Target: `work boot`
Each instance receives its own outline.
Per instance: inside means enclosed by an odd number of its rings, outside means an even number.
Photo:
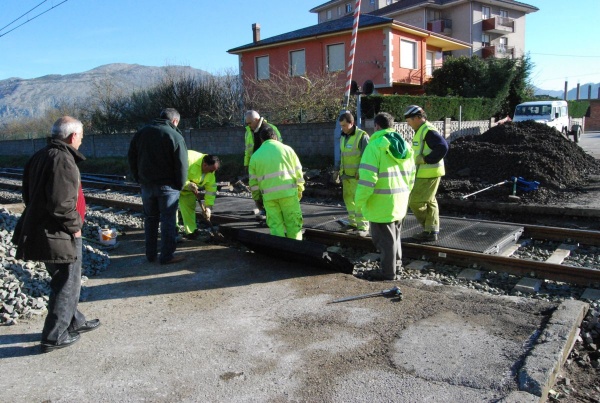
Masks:
[[[200,231],[197,229],[193,231],[195,232],[190,233],[185,235],[186,238],[190,240],[196,240],[200,234]]]
[[[339,232],[347,233],[351,233],[357,229],[356,226],[350,225],[351,224],[347,224],[340,228]]]
[[[412,238],[418,242],[434,242],[438,240],[438,232],[428,231],[424,231],[420,233],[412,236]]]
[[[369,236],[369,231],[367,230],[361,230],[357,229],[353,231],[352,234],[358,236],[362,238],[365,238]]]

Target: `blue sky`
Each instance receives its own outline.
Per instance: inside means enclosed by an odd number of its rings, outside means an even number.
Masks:
[[[308,11],[326,0],[219,0],[215,1],[197,0],[68,0],[61,4],[62,0],[1,0],[0,28],[4,27],[34,7],[38,6],[25,17],[0,30],[0,73],[0,80],[12,77],[33,78],[49,74],[67,74],[81,72],[109,63],[132,63],[151,66],[187,65],[214,73],[230,71],[237,72],[238,58],[225,52],[229,49],[249,43],[252,39],[252,22],[261,24],[261,37],[265,38],[317,24],[317,15]],[[526,49],[535,65],[532,77],[533,85],[550,90],[563,90],[565,78],[572,89],[577,83],[600,82],[600,48],[597,44],[600,0],[577,0],[568,5],[561,0],[522,0],[526,3],[537,7],[541,10],[527,16],[526,37]],[[9,33],[10,29],[47,10],[47,12]]]

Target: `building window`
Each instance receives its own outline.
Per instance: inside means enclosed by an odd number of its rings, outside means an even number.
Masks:
[[[497,52],[500,53],[504,54],[507,53],[508,38],[504,37],[500,37],[499,40],[498,48]]]
[[[337,14],[338,16],[342,16],[342,6],[338,6],[337,9]]]
[[[414,41],[401,40],[400,49],[400,64],[401,68],[413,69],[417,69],[417,59],[416,55],[417,45]]]
[[[486,47],[490,46],[490,35],[488,34],[482,34],[482,40],[481,38],[482,43],[482,47]]]
[[[305,75],[306,71],[305,62],[305,50],[294,51],[290,52],[290,76],[301,76]]]
[[[345,69],[345,61],[344,44],[337,44],[333,45],[327,45],[327,71],[331,72],[342,71]]]
[[[490,18],[491,16],[491,12],[489,7],[483,6],[482,9],[482,20],[485,20]]]
[[[326,12],[326,16],[327,20],[331,20],[332,18],[332,10],[327,10]]]
[[[346,3],[345,7],[346,13],[352,13],[352,4],[350,3]]]
[[[434,70],[435,56],[434,52],[427,51],[426,54],[426,75],[431,76],[432,76],[433,70]]]
[[[499,10],[499,13],[500,17],[504,18],[508,18],[508,11],[506,10],[501,10],[503,9]]]
[[[258,80],[265,80],[270,78],[269,61],[269,56],[261,56],[263,57],[258,57],[254,60],[256,60],[256,76]]]

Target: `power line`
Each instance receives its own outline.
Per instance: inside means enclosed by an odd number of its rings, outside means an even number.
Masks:
[[[0,28],[0,31],[4,30],[4,29],[20,19],[47,1],[49,0],[45,0],[43,1],[19,17],[12,21],[4,27]]]
[[[1,34],[0,33],[0,37],[1,37],[13,31],[22,26],[53,9],[68,1],[69,0],[63,0],[63,1],[57,4],[37,15],[31,18],[19,25],[8,31]],[[38,7],[42,4],[48,0],[44,0],[44,1],[36,6],[20,17],[10,23],[1,29],[0,30],[0,31],[9,26],[27,14],[34,9]]]

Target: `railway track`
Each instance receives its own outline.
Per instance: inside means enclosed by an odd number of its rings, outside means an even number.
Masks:
[[[531,277],[568,283],[583,286],[600,285],[600,268],[588,268],[571,266],[562,262],[569,250],[579,245],[600,246],[600,231],[592,231],[532,225],[523,225],[524,229],[523,237],[537,240],[552,241],[559,244],[557,250],[545,261],[536,261],[511,257],[511,253],[518,248],[515,246],[502,254],[494,255],[413,243],[409,241],[403,242],[403,256],[411,259],[424,260],[465,267],[476,266],[485,270],[503,272],[519,276]],[[141,200],[134,196],[139,193],[139,186],[111,180],[107,182],[102,179],[95,178],[82,180],[88,203],[131,212],[142,212]],[[306,228],[305,239],[328,245],[341,245],[366,250],[374,250],[370,238],[362,238],[341,233]],[[211,220],[216,224],[234,223],[249,220],[241,216],[232,214],[215,214]],[[20,190],[20,178],[18,173],[11,173],[12,181],[1,180],[0,188],[15,190]],[[133,201],[110,197],[116,192],[137,200]],[[96,195],[87,195],[92,192]]]

